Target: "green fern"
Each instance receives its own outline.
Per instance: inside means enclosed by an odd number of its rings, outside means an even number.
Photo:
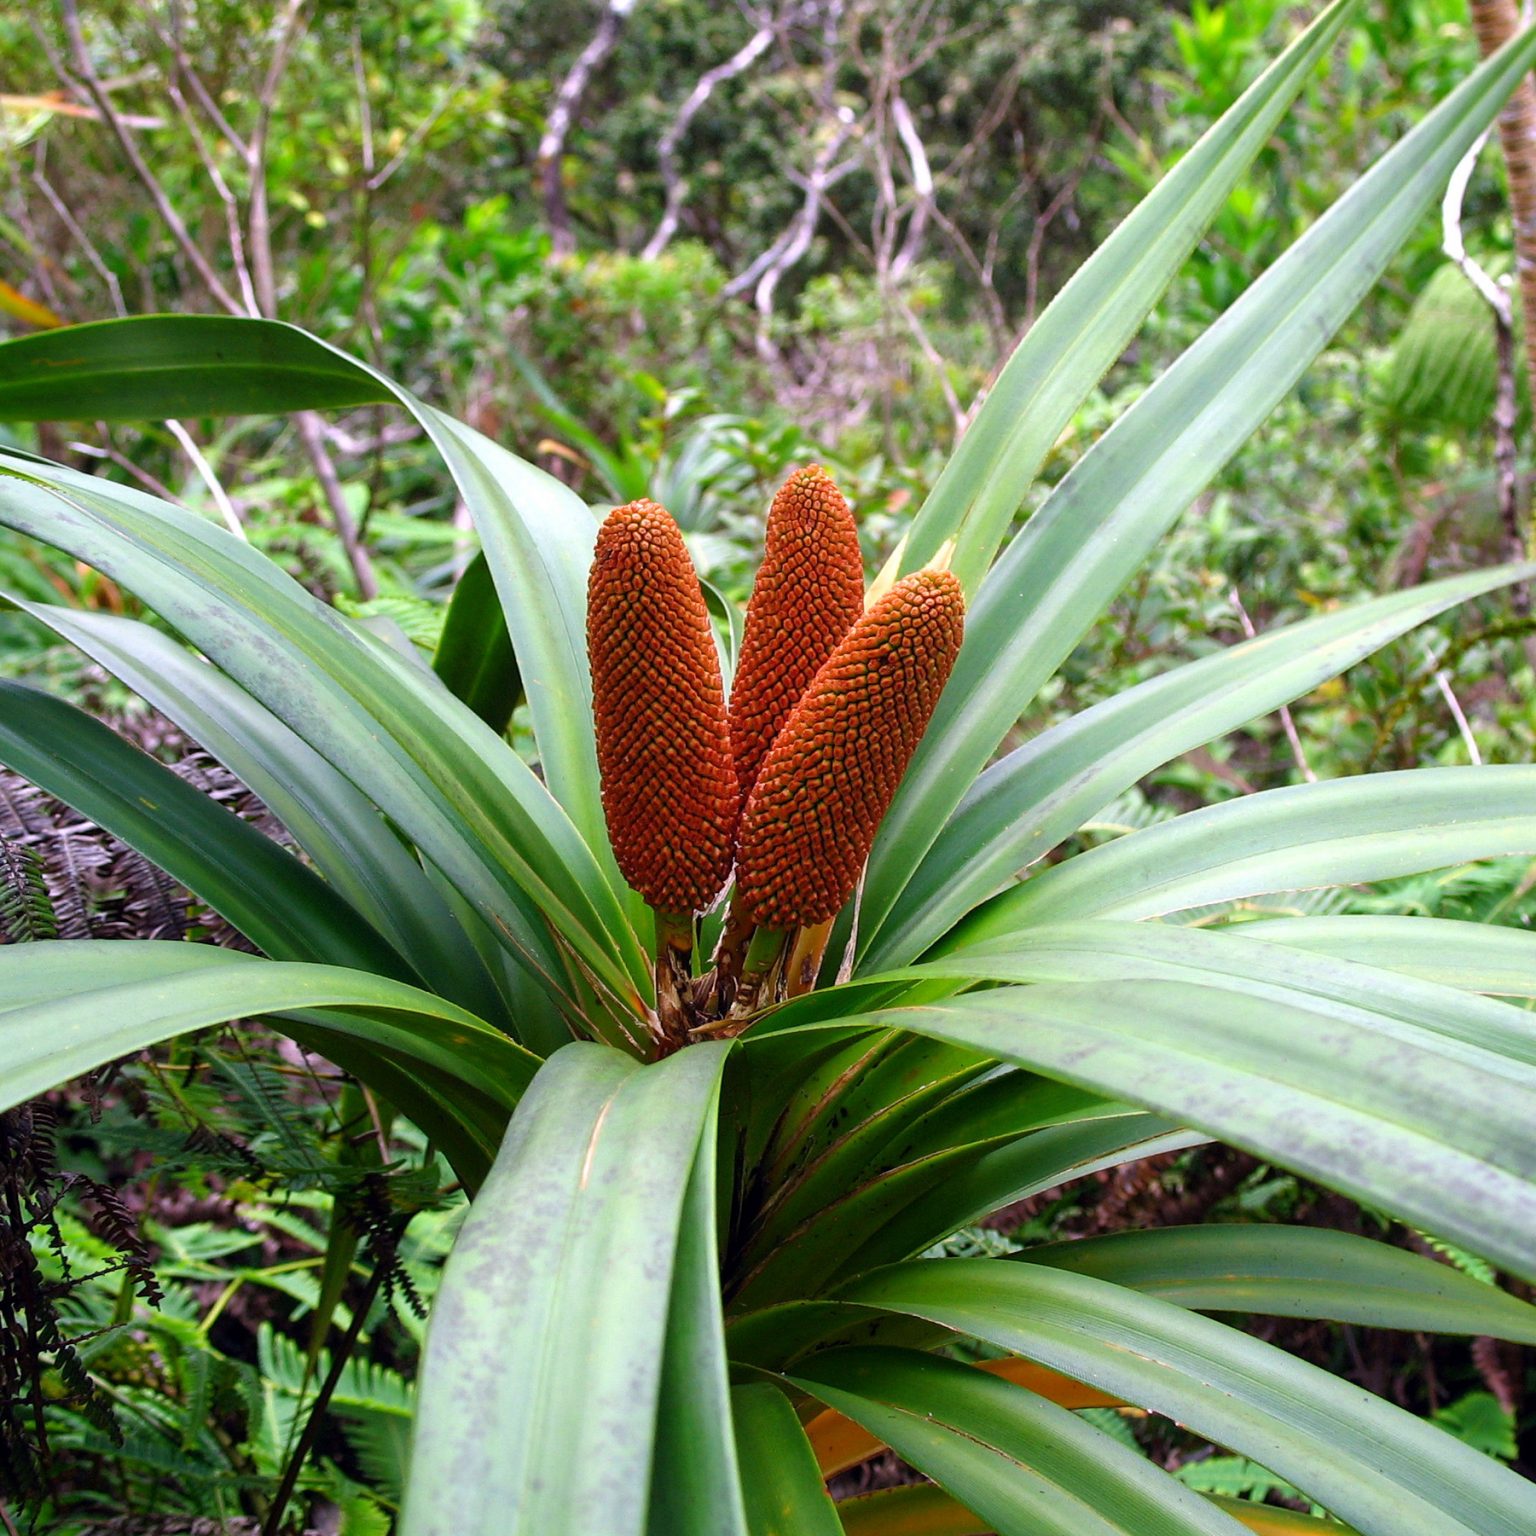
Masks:
[[[1502,1461],[1513,1461],[1518,1453],[1514,1418],[1488,1391],[1474,1391],[1435,1413],[1432,1422],[1476,1450]]]
[[[1388,385],[1388,407],[1402,423],[1472,432],[1485,426],[1491,417],[1497,385],[1496,335],[1490,308],[1459,269],[1448,262],[1437,270],[1418,296],[1393,350]],[[1509,263],[1505,258],[1484,263],[1496,279],[1506,273]]]

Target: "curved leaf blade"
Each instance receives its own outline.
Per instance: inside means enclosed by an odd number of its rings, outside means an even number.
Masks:
[[[522,691],[521,679],[502,607],[499,603],[483,550],[469,562],[453,591],[432,666],[449,690],[499,734],[505,734]]]
[[[796,1414],[784,1394],[768,1383],[754,1383],[733,1389],[732,1400],[742,1471],[750,1536],[842,1536],[842,1528]]]
[[[504,1023],[505,1004],[459,922],[412,854],[355,786],[239,685],[150,625],[115,615],[26,602],[12,596],[14,605],[81,649],[176,724],[240,778],[278,818],[326,881],[419,970],[437,991],[493,1022]]]
[[[1449,175],[1536,60],[1536,29],[1531,29],[1484,63],[1386,154],[1213,325],[1089,450],[1010,544],[977,593],[955,670],[875,843],[864,886],[861,920],[878,927],[959,801],[1026,706],[1164,533],[1281,400],[1365,295],[1437,196]]]
[[[1516,928],[1430,917],[1346,915],[1326,918],[1302,918],[1247,924],[1242,929],[1244,937],[1371,965],[1376,968],[1488,994],[1524,998],[1536,997],[1536,934]]]
[[[1458,576],[1274,630],[1141,683],[1038,735],[984,771],[961,802],[878,930],[861,923],[861,971],[881,970],[913,960],[975,906],[1011,882],[1016,872],[1040,858],[1093,814],[1158,766],[1296,698],[1419,624],[1457,604],[1536,571],[1536,567],[1512,566]]]
[[[447,1266],[428,1337],[417,1415],[412,1469],[401,1519],[402,1536],[581,1536],[595,1528],[615,1536],[645,1536],[670,1300],[688,1187],[718,1092],[729,1045],[699,1045],[646,1069],[613,1049],[578,1042],[551,1056],[518,1107],[493,1170],[475,1201]]]
[[[917,1316],[1025,1355],[1149,1408],[1252,1458],[1289,1480],[1368,1536],[1522,1536],[1536,1521],[1536,1487],[1440,1430],[1282,1351],[1195,1313],[1090,1277],[1038,1266],[983,1260],[904,1264],[866,1277],[844,1290],[844,1299],[865,1306]]]
[[[552,918],[589,968],[635,1006],[650,973],[646,957],[589,849],[531,769],[464,707],[383,646],[369,644],[277,568],[224,531],[142,493],[0,454],[0,523],[65,549],[138,593],[369,796],[501,933],[504,942],[549,979],[561,966],[535,905]]]
[[[1299,1007],[1358,1023],[1390,1037],[1407,1025],[1409,1039],[1530,1088],[1536,1085],[1536,1020],[1527,1009],[1330,955],[1294,954],[1276,945],[1257,945],[1247,935],[1256,925],[1213,931],[1171,925],[1103,920],[1081,920],[1047,925],[915,968],[914,974],[925,971],[1003,981],[1081,983],[1138,980],[1188,981]]]
[[[484,1120],[509,1116],[538,1064],[538,1059],[455,1004],[389,978],[340,967],[268,960],[212,946],[164,941],[60,941],[8,947],[0,958],[0,1049],[8,1068],[0,1085],[0,1109],[9,1108],[86,1071],[193,1029],[264,1015],[281,1031],[324,1054],[380,1091],[427,1130],[466,1153],[480,1145]],[[479,1175],[476,1161],[455,1167],[472,1182]]]
[[[1503,854],[1536,851],[1536,767],[1509,766],[1407,770],[1289,786],[1214,805],[1135,832],[1050,868],[988,902],[961,925],[946,947],[956,949],[1023,931],[1033,923],[1091,917],[1141,919],[1268,892],[1367,882]]]
[[[954,567],[969,593],[984,574],[1031,481],[1072,414],[1117,359],[1214,218],[1338,34],[1353,8],[1353,0],[1335,0],[1261,77],[1233,104],[1085,263],[1032,326],[999,375],[968,431],[914,520],[901,567],[902,575],[928,563],[947,539],[957,539]]]
[[[375,972],[401,980],[416,979],[411,967],[353,907],[291,853],[83,711],[51,695],[0,678],[0,760],[128,844],[188,888],[273,958],[334,964]]]
[[[0,346],[0,420],[75,419],[79,410],[99,406],[104,420],[290,411],[372,402],[398,403],[415,415],[442,456],[477,528],[520,667],[547,783],[590,848],[614,894],[639,913],[609,853],[601,810],[584,639],[585,581],[597,527],[589,507],[560,482],[416,397],[386,376],[295,327],[261,319],[161,315],[100,322],[63,329],[49,348]]]
[[[1006,1381],[945,1358],[909,1350],[874,1347],[824,1351],[798,1364],[789,1380],[854,1419],[985,1519],[998,1536],[1143,1536],[1150,1530],[1172,1536],[1237,1536],[1233,1522],[1146,1459],[1073,1414]]]
[[[1434,1035],[1405,1024],[1388,1036],[1367,1024],[1304,1006],[1188,982],[1145,980],[1003,988],[965,996],[944,1007],[892,1010],[867,1021],[926,1033],[1175,1118],[1469,1247],[1525,1278],[1536,1278],[1536,1095],[1522,1083],[1447,1055]]]
[[[1447,1265],[1391,1245],[1324,1228],[1219,1224],[1126,1232],[1037,1246],[1008,1260],[1048,1265],[1117,1284],[1192,1310],[1325,1319],[1371,1327],[1503,1338],[1526,1344],[1536,1343],[1536,1307]]]

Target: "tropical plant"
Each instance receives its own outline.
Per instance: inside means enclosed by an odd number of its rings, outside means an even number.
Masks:
[[[455,593],[433,666],[326,607],[227,530],[154,498],[14,451],[0,456],[0,522],[110,576],[201,652],[130,618],[14,600],[152,702],[260,796],[305,855],[301,861],[64,702],[0,683],[0,759],[158,863],[249,939],[260,955],[178,942],[21,944],[0,956],[0,1107],[187,1029],[255,1016],[332,1059],[418,1124],[474,1195],[429,1330],[401,1531],[697,1536],[887,1532],[1278,1532],[1304,1517],[1196,1491],[1075,1410],[1129,1404],[1172,1419],[1250,1463],[1242,1487],[1294,1486],[1334,1517],[1304,1530],[1519,1536],[1536,1527],[1536,1489],[1446,1432],[1206,1314],[1263,1313],[1536,1341],[1536,1311],[1460,1272],[1359,1237],[1269,1226],[1135,1232],[997,1257],[917,1258],[980,1214],[1085,1173],[1216,1137],[1536,1281],[1536,1034],[1519,1000],[1536,996],[1536,936],[1429,916],[1325,916],[1242,925],[1239,903],[1254,894],[1385,879],[1536,847],[1536,767],[1389,772],[1270,790],[1161,821],[1047,866],[1043,859],[1156,766],[1308,691],[1423,620],[1526,574],[1527,566],[1471,573],[1310,619],[1138,683],[990,762],[1017,717],[1174,521],[1262,422],[1360,301],[1536,56],[1530,33],[1480,67],[1370,170],[1093,444],[1010,541],[1020,499],[1069,417],[1141,324],[1349,17],[1336,0],[1188,154],[1078,273],[1020,345],[912,525],[890,578],[946,560],[970,607],[958,661],[828,945],[822,985],[747,1013],[729,1038],[655,1030],[654,918],[619,873],[605,828],[585,639],[594,514],[561,484],[372,371],[298,331],[261,320],[150,318],[60,330],[0,347],[0,418],[148,418],[401,402],[431,435],[478,527],[483,552]],[[833,1505],[823,1478],[887,1443],[934,1483]],[[536,763],[504,739],[515,705],[526,707]],[[950,1346],[980,1340],[998,1357],[976,1369]]]

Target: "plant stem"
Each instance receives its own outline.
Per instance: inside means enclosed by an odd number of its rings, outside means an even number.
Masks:
[[[830,919],[825,922],[798,930],[791,948],[786,970],[787,980],[787,996],[794,998],[814,989],[831,935],[835,919]]]
[[[727,1017],[733,1021],[744,1021],[764,1003],[773,1001],[792,930],[759,928],[754,935],[748,949],[739,986]]]
[[[655,974],[660,1047],[662,1055],[669,1054],[687,1042],[690,1030],[699,1022],[693,992],[692,963],[694,924],[691,914],[672,913],[653,908],[656,937]]]
[[[720,1010],[724,1011],[733,1001],[756,925],[745,911],[738,896],[734,895],[715,952],[715,993]]]
[[[331,1362],[330,1368],[311,1409],[298,1443],[289,1459],[263,1526],[263,1536],[278,1536],[286,1506],[291,1498],[304,1465],[319,1435],[323,1416],[347,1362],[355,1349],[368,1314],[389,1268],[388,1260],[382,1255],[376,1255],[374,1268],[355,1310],[347,1333]]]

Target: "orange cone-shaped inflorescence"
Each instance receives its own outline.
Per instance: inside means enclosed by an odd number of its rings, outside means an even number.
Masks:
[[[807,687],[863,609],[863,571],[857,535],[848,503],[820,465],[810,465],[792,474],[774,498],[767,520],[765,554],[747,610],[741,652],[730,700],[730,726],[738,780],[743,800],[749,795],[767,753]]]
[[[729,876],[739,804],[718,655],[699,583],[679,530],[668,513],[653,501],[641,500],[612,511],[600,530],[588,586],[588,639],[603,806],[613,850],[624,878],[656,909],[689,914],[710,906]]]
[[[879,827],[946,683],[962,641],[965,603],[959,582],[948,572],[924,570],[902,579],[855,623],[817,675],[769,751],[743,815],[737,865],[737,895],[754,922],[775,929],[821,923],[835,916],[852,893]]]

